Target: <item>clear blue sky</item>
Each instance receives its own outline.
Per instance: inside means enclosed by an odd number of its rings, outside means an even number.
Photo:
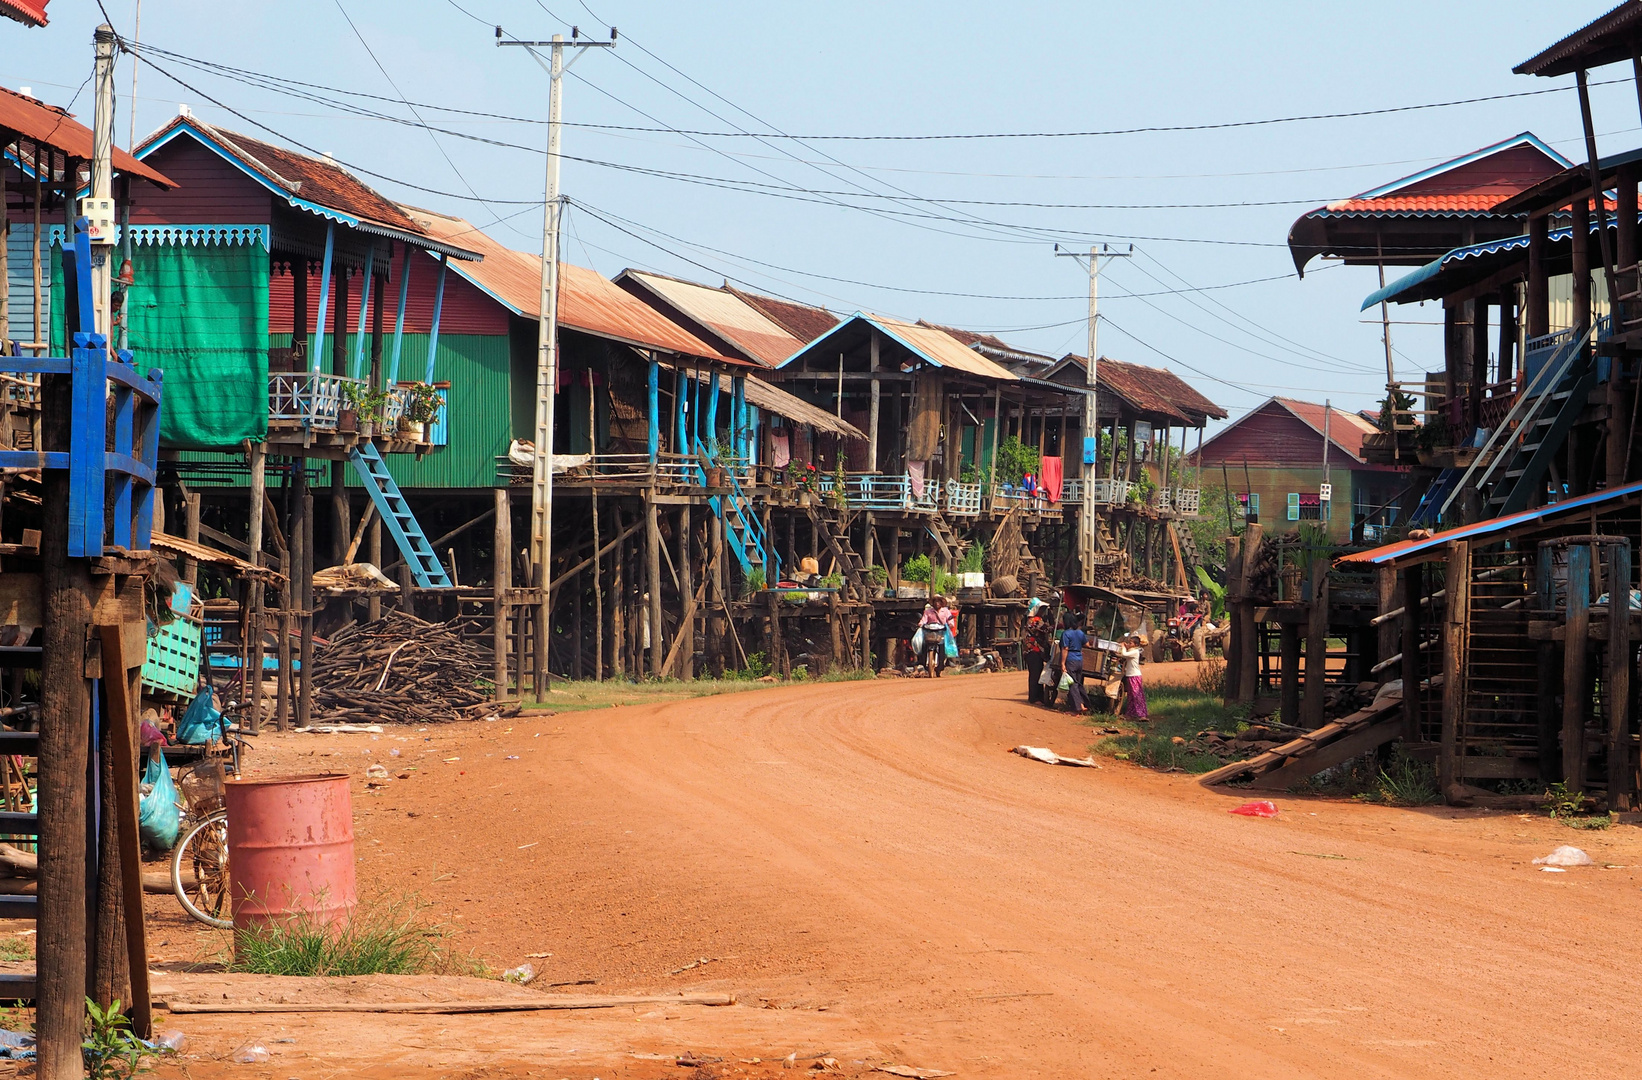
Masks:
[[[1083,351],[1086,278],[1051,243],[1152,236],[1102,275],[1102,354],[1176,369],[1235,416],[1274,392],[1367,408],[1384,392],[1378,325],[1365,325],[1358,303],[1376,284],[1373,269],[1330,267],[1297,281],[1283,241],[1299,213],[1527,129],[1581,160],[1576,96],[1569,92],[1386,116],[1207,131],[1046,140],[799,143],[567,128],[565,155],[780,189],[775,197],[566,161],[563,190],[591,210],[571,209],[563,255],[611,275],[630,265],[716,283],[721,278],[847,312],[862,309],[986,330],[1036,352]],[[199,59],[389,98],[360,104],[412,120],[400,99],[540,121],[547,115],[547,78],[523,50],[494,48],[493,23],[522,39],[616,24],[621,45],[583,57],[566,83],[565,118],[572,122],[829,135],[1081,130],[1224,122],[1442,101],[1573,84],[1511,75],[1512,65],[1609,8],[1610,1],[1334,4],[1110,3],[998,5],[975,3],[686,4],[614,0],[529,0],[310,0],[273,4],[148,0],[142,11],[142,42]],[[510,247],[539,247],[542,156],[337,111],[158,58],[193,91],[142,65],[135,104],[139,138],[188,104],[207,121],[270,139],[256,124],[360,166],[440,193],[364,177],[391,197],[468,217]],[[90,71],[95,2],[55,0],[50,27],[35,31],[0,19],[1,83],[66,105]],[[1604,154],[1640,142],[1636,91],[1625,84],[1596,89],[1598,129]],[[542,146],[543,125],[419,109],[428,124],[505,142]],[[1400,377],[1441,366],[1439,332],[1420,325],[1394,327]],[[898,203],[869,195],[1099,206],[1270,203],[1174,209],[1079,209]],[[130,119],[130,59],[120,60],[118,133],[123,146]],[[1200,294],[1126,298],[1122,295],[1271,278],[1278,279]],[[119,32],[131,36],[134,0],[103,0]],[[593,217],[592,210],[627,221],[655,247]],[[1441,321],[1438,307],[1398,310],[1401,319]],[[89,88],[73,107],[89,123]],[[837,205],[896,208],[894,217]]]

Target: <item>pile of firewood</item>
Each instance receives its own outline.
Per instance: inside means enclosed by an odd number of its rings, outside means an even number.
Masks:
[[[491,657],[487,651],[460,637],[449,625],[427,622],[405,613],[391,611],[375,622],[357,622],[331,635],[328,644],[316,650],[312,668],[314,718],[328,721],[351,720],[421,723],[462,718],[463,711],[490,701]]]

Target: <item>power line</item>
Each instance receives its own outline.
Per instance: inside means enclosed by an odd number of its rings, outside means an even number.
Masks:
[[[1262,392],[1268,390],[1284,392],[1301,392],[1343,394],[1350,395],[1358,392],[1340,389],[1337,385],[1329,388],[1296,387],[1292,386],[1251,383],[1237,383],[1206,372],[1160,349],[1134,334],[1103,314],[1100,323],[1110,326],[1131,340],[1166,360],[1209,380],[1257,397],[1270,396]],[[1373,396],[1365,391],[1364,396]]]

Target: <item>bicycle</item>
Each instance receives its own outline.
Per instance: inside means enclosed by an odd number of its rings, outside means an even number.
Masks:
[[[216,928],[229,929],[233,926],[229,896],[229,858],[227,812],[225,804],[226,765],[231,766],[233,779],[239,777],[242,751],[249,746],[244,737],[249,734],[234,725],[224,731],[222,742],[228,758],[208,748],[206,758],[181,770],[177,786],[187,801],[189,816],[197,819],[172,851],[171,872],[172,891],[185,911],[196,920]],[[223,918],[225,905],[230,906],[229,917]],[[190,871],[191,879],[184,879],[184,867]]]

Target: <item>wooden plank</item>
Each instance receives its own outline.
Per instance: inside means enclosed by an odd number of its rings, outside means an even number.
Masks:
[[[151,1037],[152,1017],[148,977],[148,960],[145,931],[141,855],[138,822],[137,762],[134,748],[137,743],[137,719],[127,673],[137,658],[126,654],[121,626],[102,625],[98,627],[104,654],[105,677],[103,681],[108,707],[109,741],[113,765],[115,810],[131,998],[133,1032],[143,1038]]]
[[[1570,792],[1584,790],[1585,777],[1584,714],[1589,703],[1586,693],[1587,659],[1589,647],[1586,642],[1589,614],[1592,548],[1578,543],[1567,548],[1567,587],[1566,618],[1567,640],[1563,653],[1563,700],[1562,719],[1563,781]]]
[[[1361,727],[1303,756],[1297,757],[1282,767],[1256,777],[1251,784],[1253,788],[1283,790],[1317,773],[1359,756],[1401,737],[1401,717],[1391,713],[1378,722]]]
[[[1458,750],[1458,739],[1465,722],[1465,661],[1469,630],[1470,546],[1465,540],[1453,543],[1447,569],[1443,648],[1444,690],[1442,706],[1442,739],[1438,762],[1439,788],[1446,794],[1455,780],[1454,760]]]
[[[1307,631],[1305,666],[1305,693],[1300,720],[1301,726],[1314,729],[1323,726],[1325,709],[1328,621],[1328,582],[1329,560],[1324,557],[1313,558],[1310,570],[1312,593]]]
[[[1538,764],[1533,759],[1510,757],[1471,755],[1462,755],[1456,759],[1456,775],[1462,779],[1482,778],[1499,779],[1536,779],[1539,774]]]
[[[41,576],[36,573],[21,573],[8,571],[0,575],[0,625],[39,627],[43,620],[41,594]]]
[[[1402,706],[1404,726],[1403,738],[1406,743],[1419,740],[1421,696],[1420,677],[1420,629],[1424,570],[1422,566],[1404,567],[1399,573],[1404,601],[1404,610],[1400,622],[1400,632],[1402,653],[1401,676],[1403,689]]]
[[[1609,572],[1608,643],[1603,693],[1604,707],[1608,714],[1607,776],[1608,810],[1613,811],[1629,809],[1632,785],[1631,744],[1629,737],[1630,715],[1631,673],[1634,661],[1630,635],[1629,600],[1629,583],[1631,579],[1631,549],[1627,544],[1606,545],[1610,560]]]

